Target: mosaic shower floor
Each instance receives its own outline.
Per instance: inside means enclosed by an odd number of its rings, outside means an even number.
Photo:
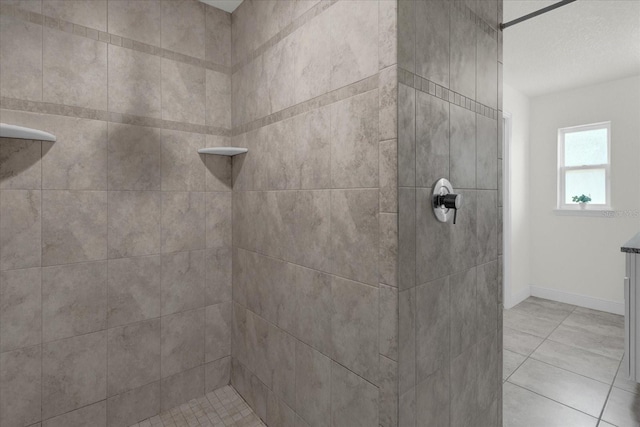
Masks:
[[[265,427],[265,425],[244,400],[231,386],[226,386],[198,398],[155,416],[135,424],[130,427]]]

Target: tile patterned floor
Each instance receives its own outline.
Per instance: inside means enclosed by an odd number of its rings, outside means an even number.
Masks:
[[[620,316],[532,297],[504,312],[504,427],[640,427],[640,384],[635,384],[626,380],[620,369],[624,346],[624,318]]]
[[[265,426],[259,418],[237,392],[230,386],[226,386],[182,405],[133,425],[130,427],[261,427]]]

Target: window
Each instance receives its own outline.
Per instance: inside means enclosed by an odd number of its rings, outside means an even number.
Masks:
[[[587,195],[592,199],[588,206],[603,209],[610,209],[610,122],[602,123],[558,129],[558,209],[578,209],[578,204],[572,201],[574,196]]]

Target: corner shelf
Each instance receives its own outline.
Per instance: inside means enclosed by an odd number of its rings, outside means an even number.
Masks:
[[[198,150],[198,153],[203,154],[209,154],[225,156],[234,156],[239,154],[248,153],[248,148],[228,147],[212,147],[210,148],[203,148]]]
[[[0,138],[26,139],[31,140],[49,141],[54,142],[56,141],[56,136],[50,133],[43,131],[35,129],[19,126],[0,123]]]

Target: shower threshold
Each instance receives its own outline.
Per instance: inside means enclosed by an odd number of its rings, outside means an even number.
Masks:
[[[265,425],[233,387],[228,385],[195,399],[135,424],[129,427],[251,427],[265,427]]]

